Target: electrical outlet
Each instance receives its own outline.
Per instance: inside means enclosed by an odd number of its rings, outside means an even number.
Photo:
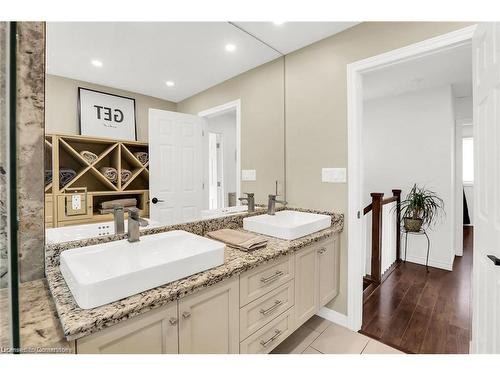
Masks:
[[[76,195],[72,195],[72,200],[71,198],[72,204],[72,209],[75,210],[80,210],[81,208],[81,195],[79,194],[74,194]]]

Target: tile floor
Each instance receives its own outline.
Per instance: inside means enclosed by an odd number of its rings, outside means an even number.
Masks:
[[[351,331],[343,327],[330,322],[316,315],[315,315],[273,350],[271,354],[403,354],[402,352],[356,332]]]

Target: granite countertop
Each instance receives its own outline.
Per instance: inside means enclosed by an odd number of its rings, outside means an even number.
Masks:
[[[59,270],[58,255],[67,248],[77,247],[73,245],[52,247],[47,250],[47,257],[46,276],[54,301],[62,328],[63,333],[67,340],[75,340],[127,319],[163,305],[221,281],[240,274],[261,264],[293,252],[303,247],[331,236],[343,230],[344,216],[328,212],[332,217],[332,225],[328,228],[304,237],[290,241],[269,237],[267,247],[250,252],[245,252],[226,246],[224,264],[208,270],[123,299],[106,305],[91,309],[80,309],[76,303]],[[227,228],[242,230],[242,218],[249,215],[239,215],[229,217],[171,226],[161,231],[183,229],[200,235],[204,235],[211,230]],[[300,210],[309,212],[326,213],[312,210]]]
[[[20,309],[19,313],[20,317],[20,332],[21,348],[24,353],[71,353],[70,343],[66,340],[59,321],[54,302],[50,294],[47,283],[45,279],[34,280],[20,284],[19,293],[20,299],[19,303]],[[5,348],[9,347],[9,339],[7,336],[10,330],[8,326],[2,326],[0,338],[0,347]],[[0,290],[0,306],[3,308],[9,306],[7,288]],[[2,319],[3,324],[6,320]]]

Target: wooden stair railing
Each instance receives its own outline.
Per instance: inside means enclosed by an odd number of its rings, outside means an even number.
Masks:
[[[371,269],[370,282],[378,286],[390,273],[392,267],[382,275],[381,270],[382,232],[382,226],[383,222],[382,215],[383,206],[396,201],[396,262],[400,261],[400,236],[401,214],[400,204],[401,202],[401,189],[392,189],[393,196],[385,199],[383,199],[384,193],[371,193],[372,202],[364,208],[363,213],[365,215],[370,212],[372,212],[372,229],[371,227],[372,238]]]

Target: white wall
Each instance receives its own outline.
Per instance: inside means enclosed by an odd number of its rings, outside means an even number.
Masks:
[[[469,96],[465,97],[455,98],[455,118],[458,120],[462,120],[467,119],[472,120],[473,116],[473,112],[472,96]]]
[[[372,100],[364,103],[363,148],[364,204],[370,203],[370,192],[383,192],[387,196],[392,196],[391,189],[401,187],[403,199],[414,182],[436,192],[444,200],[446,215],[429,232],[431,243],[429,264],[440,268],[451,269],[455,253],[454,246],[454,165],[455,119],[451,86],[446,86]],[[426,242],[424,236],[412,236],[408,241],[408,261],[425,264]],[[404,257],[404,243],[402,243],[402,254]]]
[[[466,96],[468,97],[454,98],[455,126],[455,148],[456,152],[455,167],[455,206],[456,210],[455,215],[455,238],[456,248],[455,246],[456,255],[463,256],[463,194],[465,190],[470,215],[472,224],[472,200],[467,197],[468,189],[472,197],[472,187],[467,187],[463,185],[462,138],[472,136],[472,126],[468,125],[464,126],[464,124],[468,124],[472,122],[472,96]]]
[[[457,119],[457,123],[462,124],[468,124],[466,125],[462,125],[462,137],[473,137],[472,113],[472,99],[469,104],[470,110],[470,117],[462,118],[458,120]],[[467,201],[468,209],[469,213],[470,221],[473,226],[474,223],[474,209],[473,202],[474,204],[473,196],[473,192],[474,186],[469,184],[470,185],[464,185],[464,189]]]
[[[228,192],[236,192],[236,122],[236,110],[231,111],[215,117],[207,118],[208,127],[207,128],[209,132],[218,133],[222,135],[223,149],[223,164],[224,186],[224,207],[228,207]]]

